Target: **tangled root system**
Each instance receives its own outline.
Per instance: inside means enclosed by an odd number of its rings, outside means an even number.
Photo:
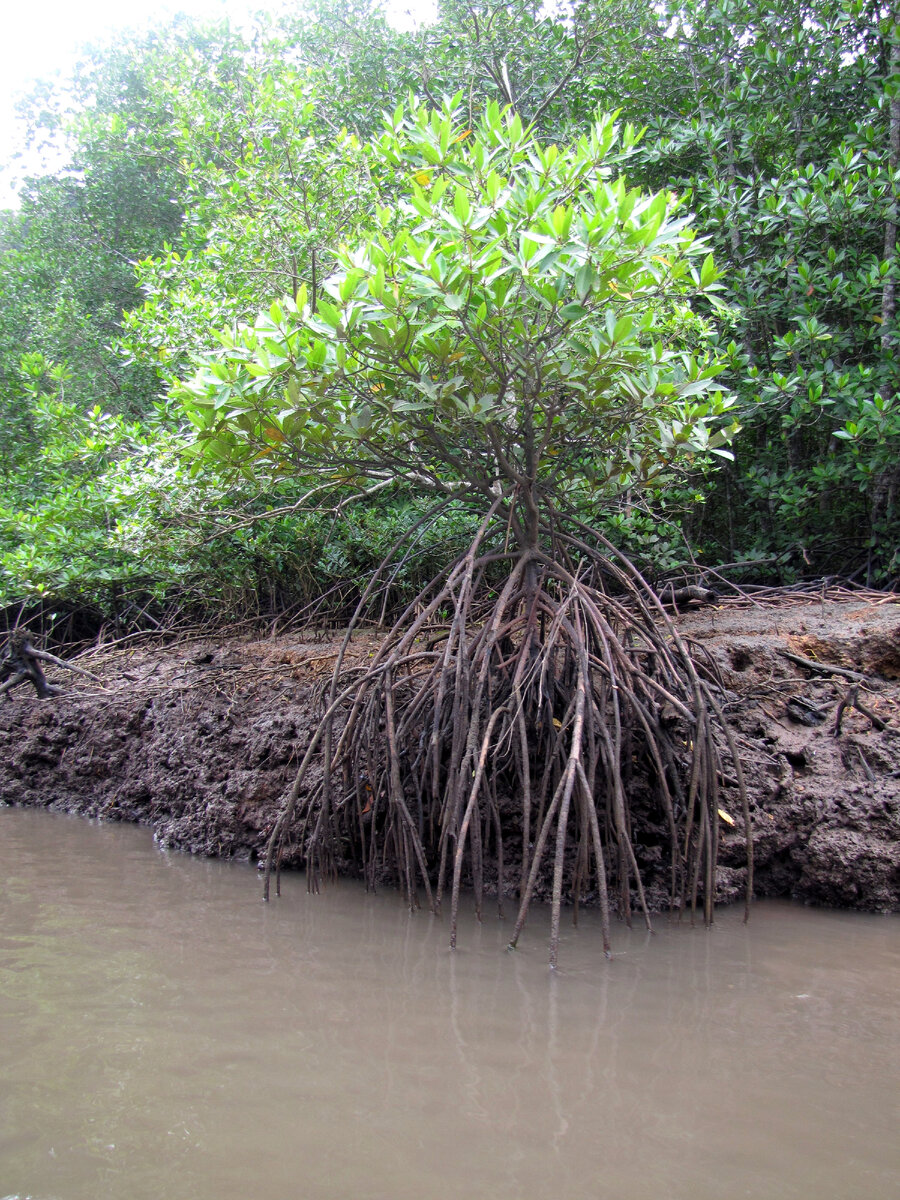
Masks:
[[[636,817],[628,784],[639,762],[668,838],[670,906],[681,911],[702,899],[704,920],[712,921],[718,836],[718,783],[726,754],[740,787],[746,831],[750,820],[738,755],[713,691],[641,575],[609,546],[604,554],[570,538],[563,554],[551,556],[535,548],[504,553],[482,549],[487,521],[467,553],[400,617],[366,668],[344,671],[338,661],[324,713],[268,844],[264,894],[288,836],[302,847],[312,889],[334,872],[336,859],[356,861],[370,883],[386,872],[399,880],[412,907],[422,893],[435,912],[450,892],[450,945],[456,946],[460,888],[470,884],[481,915],[487,873],[500,901],[511,886],[518,893],[518,912],[509,945],[516,946],[541,872],[552,871],[550,964],[556,966],[563,896],[596,895],[607,954],[611,908],[630,918],[633,897],[650,926],[647,901],[634,847]],[[308,787],[311,765],[319,757],[325,768]],[[498,586],[495,572],[503,560],[509,569]],[[753,886],[748,835],[748,897]]]

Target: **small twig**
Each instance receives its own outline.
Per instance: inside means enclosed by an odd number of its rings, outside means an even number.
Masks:
[[[849,690],[845,697],[841,701],[837,709],[832,734],[836,737],[841,734],[841,729],[844,712],[847,708],[855,705],[856,694],[858,691],[858,685]]]
[[[875,729],[879,731],[884,731],[889,728],[886,722],[880,717],[861,703],[855,697],[854,705],[858,711],[868,718],[872,723]]]
[[[834,726],[832,732],[834,736],[840,736],[843,716],[847,708],[851,707],[855,708],[872,722],[874,728],[879,731],[889,730],[887,723],[880,717],[861,703],[858,698],[859,684],[850,688],[840,703],[836,713]]]
[[[866,775],[868,781],[874,783],[876,779],[875,775],[870,766],[865,756],[861,747],[857,745],[857,752]]]

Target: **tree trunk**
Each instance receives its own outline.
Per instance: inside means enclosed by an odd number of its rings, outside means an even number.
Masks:
[[[892,179],[900,166],[900,95],[895,94],[891,101],[888,112],[888,168],[892,182],[892,196],[886,217],[883,259],[891,265],[883,284],[881,342],[882,350],[886,352],[897,343],[895,326],[896,318],[896,298],[898,207],[897,187]],[[888,69],[888,77],[900,75],[900,18],[894,24]]]
[[[881,325],[881,349],[886,364],[898,346],[896,326],[897,312],[897,276],[898,272],[897,249],[898,219],[898,191],[894,179],[900,165],[900,95],[894,94],[888,109],[888,170],[891,181],[891,197],[886,214],[883,261],[889,264],[882,290]],[[890,515],[900,479],[900,465],[895,464],[877,474],[872,483],[871,525],[872,541],[876,538],[879,523]],[[894,18],[889,35],[891,42],[887,68],[887,79],[900,75],[900,9],[893,14]],[[897,390],[890,372],[880,390],[883,398],[887,402]],[[870,546],[867,575],[870,587],[874,581],[874,546]]]

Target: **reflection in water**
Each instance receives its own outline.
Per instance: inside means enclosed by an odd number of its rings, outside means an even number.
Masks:
[[[900,1061],[894,1003],[900,976],[900,923],[896,920],[760,904],[746,929],[739,913],[723,912],[713,931],[663,926],[656,935],[616,930],[613,963],[604,962],[598,926],[588,913],[564,938],[557,977],[546,969],[547,916],[535,910],[518,952],[505,954],[506,926],[466,914],[457,953],[448,952],[446,925],[424,913],[411,917],[394,894],[370,896],[348,883],[311,898],[300,878],[287,878],[282,899],[264,907],[251,868],[159,853],[146,832],[0,808],[0,1194],[48,1200],[199,1200],[294,1196],[312,1200],[511,1200],[791,1198],[893,1200],[900,1190],[896,1082]]]

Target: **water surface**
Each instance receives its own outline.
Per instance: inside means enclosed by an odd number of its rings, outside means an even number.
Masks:
[[[370,895],[349,883],[309,897],[301,878],[286,878],[282,899],[263,906],[253,868],[160,853],[144,830],[0,807],[0,1195],[50,1200],[457,1200],[735,1200],[895,1200],[900,1193],[898,986],[900,982],[900,920],[760,903],[746,928],[738,911],[723,910],[713,931],[661,924],[656,936],[614,928],[614,961],[604,962],[596,919],[583,915],[577,930],[566,927],[556,976],[546,970],[548,914],[536,912],[515,955],[503,952],[510,925],[463,915],[457,953],[448,951],[446,922],[421,913],[411,916],[393,893]]]

